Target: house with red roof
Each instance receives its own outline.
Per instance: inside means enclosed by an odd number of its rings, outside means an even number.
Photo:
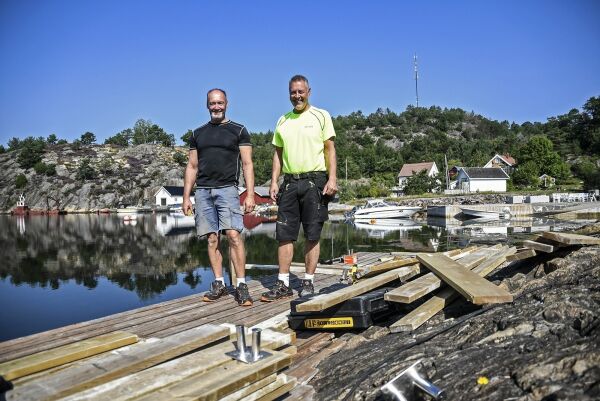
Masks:
[[[496,153],[482,168],[502,168],[509,176],[515,170],[516,160],[508,154],[501,155]]]

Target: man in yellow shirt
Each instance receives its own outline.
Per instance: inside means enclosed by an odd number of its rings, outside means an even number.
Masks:
[[[302,224],[306,240],[304,252],[305,258],[305,274],[300,291],[301,296],[314,294],[313,280],[320,252],[319,240],[324,222],[328,219],[328,202],[337,193],[336,158],[334,142],[335,133],[331,117],[328,112],[310,105],[309,100],[311,91],[307,78],[301,75],[295,75],[289,81],[289,96],[294,109],[278,119],[272,143],[275,147],[270,192],[270,196],[279,206],[276,227],[276,238],[279,242],[278,252],[279,268],[278,280],[271,290],[262,294],[261,300],[268,302],[292,296],[292,292],[289,280],[289,270],[293,256],[293,242],[297,240],[300,224]],[[283,185],[279,189],[278,180],[282,171],[284,175]]]

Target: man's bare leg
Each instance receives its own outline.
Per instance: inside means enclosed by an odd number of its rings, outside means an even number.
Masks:
[[[207,237],[208,247],[208,255],[212,270],[216,278],[223,278],[223,272],[222,265],[223,259],[222,255],[220,251],[220,241],[219,234],[215,233],[209,233]]]
[[[227,230],[226,233],[229,244],[231,258],[232,260],[237,278],[245,278],[245,266],[246,262],[245,251],[244,243],[242,237],[238,231],[234,230]]]
[[[318,260],[320,253],[320,245],[319,241],[311,241],[307,240],[305,243],[305,247],[304,251],[305,255],[305,270],[307,274],[314,275],[317,267]]]
[[[293,241],[279,241],[278,252],[279,274],[289,274],[291,263],[292,262],[294,249],[293,248]]]

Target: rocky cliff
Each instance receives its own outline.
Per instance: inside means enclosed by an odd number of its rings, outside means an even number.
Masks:
[[[0,211],[9,211],[15,206],[20,194],[24,193],[28,207],[36,209],[59,209],[71,212],[82,212],[104,208],[114,208],[120,205],[150,205],[154,203],[154,195],[162,185],[183,185],[184,166],[176,160],[187,160],[187,149],[183,147],[174,148],[150,144],[127,147],[122,147],[111,145],[94,145],[86,146],[66,144],[47,147],[42,157],[42,163],[56,165],[56,174],[51,176],[36,173],[35,168],[25,169],[21,168],[17,161],[19,150],[0,154]],[[82,179],[80,172],[82,164],[88,162],[92,170],[92,178]],[[16,177],[22,173],[28,181],[23,188],[17,188]]]

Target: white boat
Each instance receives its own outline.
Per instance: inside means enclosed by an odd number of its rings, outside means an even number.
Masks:
[[[355,220],[354,224],[355,228],[371,230],[392,231],[396,231],[417,229],[422,228],[420,224],[412,220],[408,219],[376,219],[364,220],[358,219],[360,220]]]
[[[126,206],[128,207],[119,208],[117,209],[117,213],[120,214],[136,214],[141,213],[145,210],[143,209],[138,207],[132,206]]]
[[[369,200],[364,206],[356,208],[350,213],[350,217],[356,220],[386,219],[403,218],[408,218],[412,216],[420,210],[420,207],[412,207],[396,205],[388,203],[380,199],[375,199],[373,200]]]
[[[465,216],[469,218],[480,218],[493,219],[497,220],[504,216],[504,214],[503,213],[488,211],[476,210],[478,209],[463,208],[461,207],[460,209]]]

